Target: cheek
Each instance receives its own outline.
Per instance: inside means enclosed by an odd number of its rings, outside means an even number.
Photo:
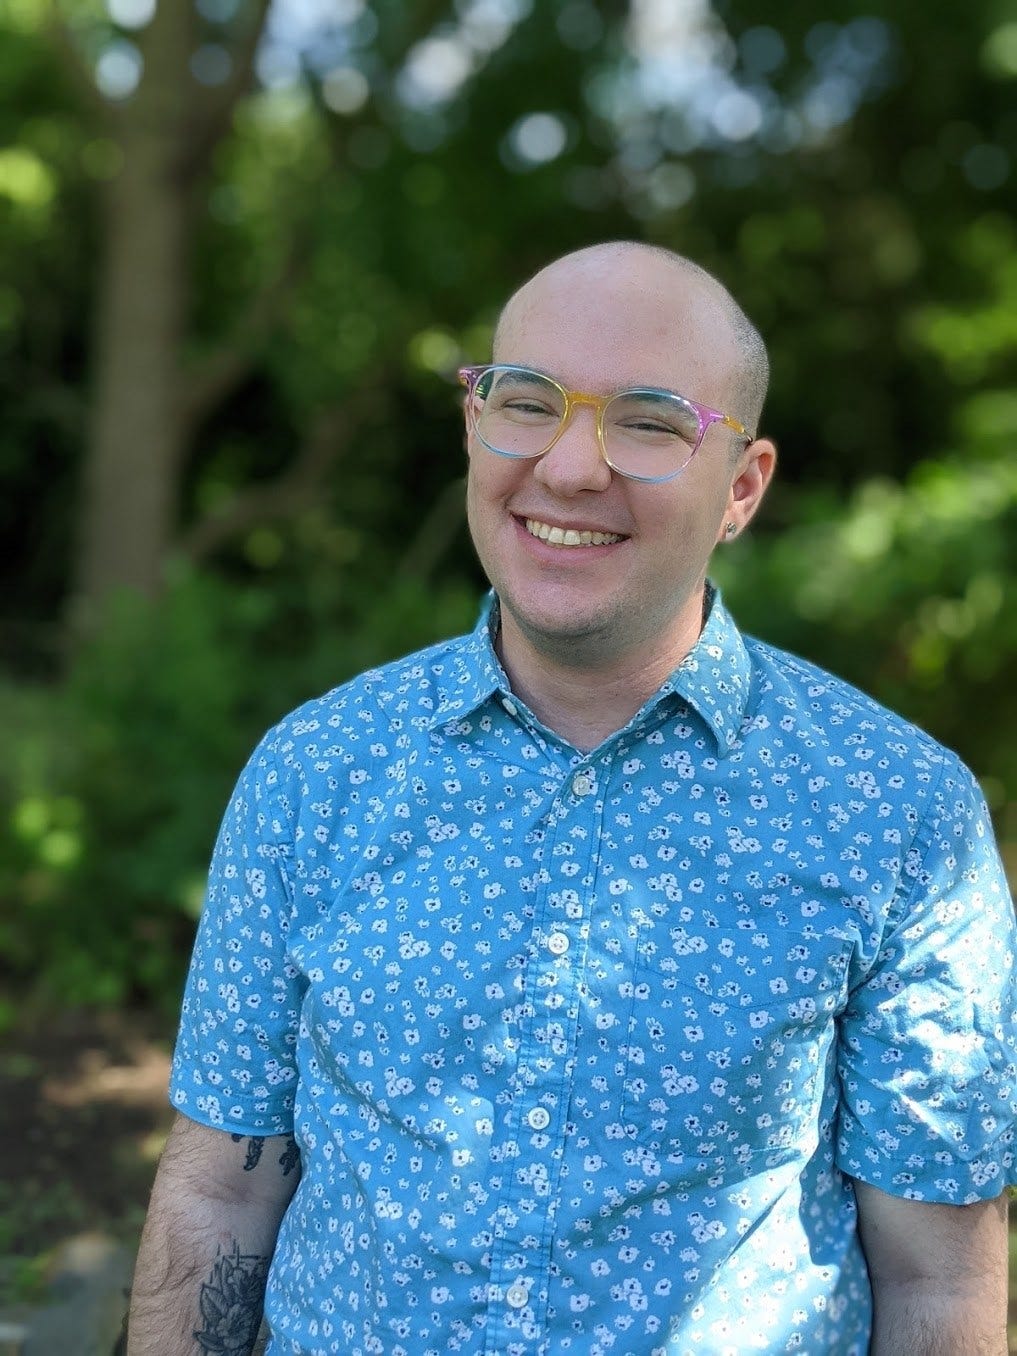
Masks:
[[[702,569],[714,546],[718,519],[723,510],[723,504],[715,505],[712,497],[684,494],[676,491],[646,507],[641,519],[643,530],[649,539],[658,543],[665,558],[681,571],[688,568]]]
[[[491,538],[501,513],[500,505],[504,501],[505,495],[500,483],[497,467],[492,468],[486,463],[494,458],[485,458],[482,451],[471,458],[467,471],[466,502],[467,522],[472,536],[478,548]]]
[[[494,455],[471,439],[468,444],[467,497],[468,506],[480,512],[484,507],[501,502],[516,489],[525,473],[525,463],[519,463]]]
[[[641,532],[656,540],[685,540],[696,527],[696,515],[691,506],[688,495],[683,495],[678,488],[679,482],[669,485],[632,485],[635,495],[630,492],[629,501],[634,520],[639,524]]]

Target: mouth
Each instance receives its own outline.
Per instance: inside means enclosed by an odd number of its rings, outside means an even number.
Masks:
[[[532,536],[552,546],[570,548],[611,545],[624,540],[622,535],[590,529],[577,529],[554,526],[532,518],[524,519],[527,532]]]

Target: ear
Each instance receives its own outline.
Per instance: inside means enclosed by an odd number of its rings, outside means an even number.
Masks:
[[[718,533],[718,542],[732,539],[746,528],[757,510],[774,475],[777,461],[777,447],[771,439],[759,438],[748,444],[739,458],[729,491],[724,518]],[[735,530],[727,530],[732,523]]]

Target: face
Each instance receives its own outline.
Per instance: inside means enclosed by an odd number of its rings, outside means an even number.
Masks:
[[[580,405],[559,441],[540,459],[513,460],[493,454],[469,432],[468,512],[472,536],[482,564],[502,603],[503,658],[522,646],[563,663],[601,666],[681,658],[699,635],[706,564],[728,521],[743,527],[754,510],[772,470],[765,443],[756,442],[735,460],[732,432],[715,424],[698,451],[676,480],[646,485],[613,473],[600,454],[594,411]],[[601,395],[627,386],[661,386],[723,411],[734,409],[735,338],[710,285],[643,251],[620,254],[571,256],[544,271],[513,299],[500,327],[495,360],[540,369],[572,389]]]

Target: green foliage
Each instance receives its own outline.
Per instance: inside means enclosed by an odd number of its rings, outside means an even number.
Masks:
[[[470,625],[478,607],[475,587],[452,580],[434,587],[407,577],[355,582],[341,576],[300,597],[258,587],[230,585],[211,576],[186,575],[155,608],[127,595],[115,601],[106,624],[80,655],[66,683],[50,688],[16,687],[5,693],[3,743],[11,754],[0,774],[2,799],[12,810],[0,838],[0,951],[8,978],[71,1004],[117,1004],[139,996],[174,1007],[198,909],[212,838],[232,782],[258,736],[290,707],[370,665]]]
[[[9,575],[0,581],[0,803],[0,968],[69,1001],[113,1002],[144,993],[173,1007],[216,823],[231,782],[254,739],[287,708],[374,662],[470,624],[479,590],[451,480],[461,469],[461,427],[451,375],[459,362],[485,359],[497,306],[520,279],[552,256],[596,239],[639,236],[692,254],[729,284],[770,341],[774,379],[765,424],[781,444],[781,477],[755,530],[719,556],[727,597],[746,628],[831,667],[953,744],[984,781],[1006,849],[1017,863],[1015,396],[1017,268],[1013,25],[996,0],[884,0],[874,18],[851,5],[718,0],[680,48],[634,36],[653,9],[695,16],[696,6],[614,8],[569,0],[504,6],[505,32],[484,31],[483,7],[376,3],[309,46],[294,85],[262,88],[237,106],[189,208],[188,329],[179,362],[182,392],[224,373],[219,398],[202,408],[180,468],[180,552],[202,565],[167,564],[173,581],[158,607],[122,597],[64,677],[56,677],[89,433],[98,262],[114,234],[103,196],[121,171],[135,104],[127,97],[106,111],[81,87],[110,41],[142,42],[92,0],[66,0],[67,34],[86,59],[74,75],[40,0],[0,0],[0,518]],[[461,84],[416,103],[401,92],[417,39],[458,40],[469,30]],[[762,110],[758,134],[723,134],[713,115],[736,88]],[[534,114],[562,132],[557,153],[522,155],[517,131]],[[365,102],[339,109],[328,91],[335,64],[359,74]],[[207,33],[229,48],[251,4],[244,0]],[[200,550],[188,534],[232,522]]]

